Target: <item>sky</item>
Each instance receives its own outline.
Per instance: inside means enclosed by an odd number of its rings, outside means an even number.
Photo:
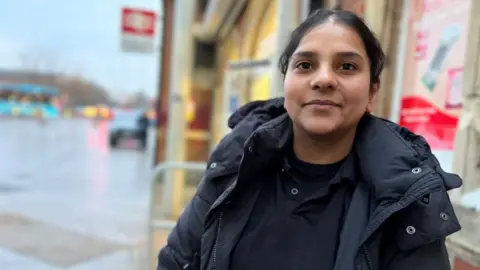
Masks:
[[[121,33],[120,28],[121,7],[126,6],[150,9],[160,12],[161,0],[69,0],[6,0],[0,2],[0,69],[16,69],[36,67],[43,70],[52,71],[59,71],[74,75],[80,75],[105,87],[114,97],[121,97],[130,92],[143,90],[150,96],[156,95],[159,60],[159,53],[149,54],[135,54],[122,52],[120,48]],[[155,41],[158,49],[159,42]]]

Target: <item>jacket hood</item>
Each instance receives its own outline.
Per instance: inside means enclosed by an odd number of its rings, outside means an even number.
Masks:
[[[424,138],[392,122],[370,115],[365,115],[359,124],[353,151],[355,151],[363,179],[371,184],[374,189],[377,199],[397,199],[402,196],[415,180],[423,174],[434,171],[440,173],[445,189],[449,190],[461,186],[461,179],[457,176],[443,171],[438,161],[432,153],[428,144]],[[245,151],[254,151],[255,155],[261,157],[258,161],[265,161],[274,156],[279,154],[277,151],[284,146],[291,131],[291,122],[283,106],[284,98],[276,98],[271,100],[250,102],[239,109],[228,119],[228,126],[233,129],[219,144],[213,152],[209,162],[215,162],[228,171],[238,170],[239,165]],[[417,177],[403,177],[411,174],[414,168],[424,168],[423,172]]]
[[[241,123],[250,122],[255,122],[258,124],[262,124],[267,122],[279,116],[280,116],[286,112],[283,106],[284,98],[276,98],[271,100],[261,101],[255,101],[248,103],[240,108],[229,117],[228,122],[228,127],[233,129],[234,128]]]

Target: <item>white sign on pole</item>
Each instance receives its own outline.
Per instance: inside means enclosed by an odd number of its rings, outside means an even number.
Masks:
[[[121,47],[122,51],[126,52],[145,53],[149,54],[154,52],[155,37],[157,16],[155,12],[151,10],[140,9],[138,8],[122,7],[121,26]]]

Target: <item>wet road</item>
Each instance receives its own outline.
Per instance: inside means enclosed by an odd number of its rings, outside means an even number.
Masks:
[[[107,141],[108,122],[95,126],[88,120],[53,120],[44,126],[35,121],[0,119],[0,270],[23,270],[27,269],[44,270],[70,269],[74,270],[93,269],[141,269],[143,262],[143,246],[147,226],[150,160],[151,150],[145,154],[131,149],[110,150]]]

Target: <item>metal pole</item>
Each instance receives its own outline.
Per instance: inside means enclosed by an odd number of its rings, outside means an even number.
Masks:
[[[179,169],[197,171],[203,171],[207,168],[207,163],[193,162],[166,162],[157,165],[154,169],[151,178],[150,201],[147,233],[147,270],[153,269],[152,264],[154,256],[153,246],[154,242],[154,231],[162,229],[171,229],[175,226],[176,222],[174,221],[163,219],[157,220],[155,212],[156,212],[157,192],[157,177],[174,169]],[[161,208],[163,213],[165,209],[165,201],[171,201],[172,193],[165,189],[164,188]]]
[[[167,168],[171,170],[178,169],[183,169],[201,171],[206,169],[206,163],[194,163],[172,162],[167,162],[160,164],[154,170],[154,177],[164,172]],[[167,189],[163,187],[162,193],[163,191],[162,200],[162,214],[167,215],[171,214],[171,207],[169,208],[173,199],[174,194],[173,194],[172,190]]]

